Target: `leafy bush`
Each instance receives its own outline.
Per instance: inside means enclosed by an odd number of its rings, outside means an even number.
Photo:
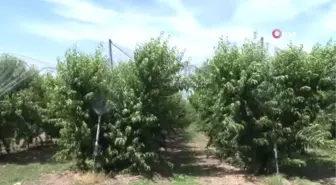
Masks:
[[[134,61],[119,65],[112,69],[107,65],[108,61],[104,58],[99,50],[93,55],[89,55],[79,52],[75,49],[68,51],[64,60],[58,63],[58,72],[54,80],[53,88],[48,89],[48,93],[51,100],[48,106],[48,110],[55,113],[55,123],[61,128],[59,142],[61,149],[58,153],[58,158],[70,158],[76,161],[76,166],[81,169],[87,169],[91,167],[92,161],[93,145],[97,128],[97,116],[94,112],[92,107],[97,98],[106,99],[110,109],[108,113],[102,116],[99,142],[100,148],[97,161],[100,167],[107,170],[115,169],[150,171],[152,165],[164,159],[159,155],[160,148],[165,146],[166,135],[175,128],[186,125],[188,121],[185,114],[186,108],[185,102],[179,92],[184,88],[183,79],[179,73],[184,67],[184,63],[179,60],[181,54],[169,47],[168,43],[159,38],[150,41],[136,48]]]
[[[290,45],[288,50],[281,51],[274,57],[268,56],[266,51],[255,36],[255,40],[249,40],[240,48],[233,45],[227,40],[221,39],[216,50],[214,57],[194,74],[194,92],[190,100],[199,113],[203,122],[201,123],[203,130],[210,137],[209,144],[215,146],[222,157],[230,157],[251,170],[258,168],[261,173],[274,158],[275,150],[279,158],[279,162],[292,162],[305,163],[295,157],[298,151],[304,153],[305,147],[330,147],[334,143],[331,139],[331,126],[335,120],[332,116],[331,109],[335,112],[334,105],[335,91],[335,66],[336,44],[331,42],[324,46],[316,46],[311,53],[304,52],[302,47]]]
[[[36,69],[26,67],[23,61],[11,56],[5,54],[0,57],[0,68],[3,72],[0,77],[1,81],[0,88],[0,138],[7,152],[10,152],[11,148],[10,147],[12,140],[16,140],[18,142],[22,139],[28,142],[31,142],[33,138],[39,136],[42,131],[43,123],[41,115],[42,107],[41,97],[43,96],[41,81],[43,79],[38,76]]]

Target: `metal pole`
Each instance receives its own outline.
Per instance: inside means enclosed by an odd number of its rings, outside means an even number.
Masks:
[[[276,171],[276,175],[279,175],[279,169],[278,158],[277,145],[275,142],[273,147],[275,159]]]
[[[113,40],[109,39],[109,52],[111,65],[113,68],[113,62],[112,49],[112,41]]]
[[[95,174],[96,170],[96,157],[98,153],[98,143],[100,128],[101,115],[99,115],[98,118],[98,122],[96,135],[96,139],[94,147],[94,154],[93,152],[94,160],[94,164],[93,171]]]

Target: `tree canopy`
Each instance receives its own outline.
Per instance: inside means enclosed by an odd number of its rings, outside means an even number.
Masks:
[[[54,139],[59,147],[56,159],[71,159],[79,170],[87,170],[93,167],[92,158],[97,127],[97,111],[103,105],[109,109],[102,115],[99,142],[99,150],[97,158],[98,168],[102,170],[153,171],[153,165],[162,161],[169,163],[161,151],[165,148],[168,136],[176,130],[184,128],[195,121],[209,138],[209,146],[214,147],[220,157],[230,158],[246,168],[262,171],[273,163],[276,153],[279,164],[294,163],[304,166],[304,161],[297,160],[297,155],[305,152],[307,147],[334,147],[335,130],[336,72],[336,44],[333,40],[323,45],[317,45],[309,52],[304,51],[302,46],[289,45],[289,48],[278,52],[276,56],[269,56],[264,46],[257,37],[246,41],[243,46],[237,46],[225,39],[220,39],[213,56],[190,76],[184,74],[183,70],[188,66],[188,61],[181,61],[183,53],[170,46],[167,40],[159,36],[139,45],[134,52],[134,59],[112,67],[100,48],[91,54],[81,52],[75,47],[68,50],[62,59],[58,61],[56,74],[40,74],[35,68],[30,68],[21,60],[5,54],[0,57],[0,70],[6,72],[0,75],[0,140],[7,152],[11,151],[11,142],[24,140],[30,144],[34,138],[41,138],[42,133]],[[183,97],[183,90],[192,90],[192,95],[187,99]]]

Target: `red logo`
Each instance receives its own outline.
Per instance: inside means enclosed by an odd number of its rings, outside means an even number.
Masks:
[[[282,32],[278,29],[274,29],[272,32],[272,34],[273,38],[278,39],[282,36]]]

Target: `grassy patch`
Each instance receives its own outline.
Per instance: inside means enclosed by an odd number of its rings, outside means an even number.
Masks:
[[[46,146],[41,146],[33,147],[27,150],[21,151],[3,155],[0,156],[0,178],[1,176],[0,183],[2,185],[12,185],[18,182],[29,181],[33,181],[39,179],[43,175],[49,173],[62,171],[68,169],[71,165],[68,163],[58,163],[51,159],[57,150],[55,146],[50,145]]]
[[[195,177],[193,177],[185,175],[174,175],[173,178],[169,179],[171,180],[167,182],[165,181],[159,181],[161,180],[155,181],[155,182],[148,179],[142,179],[135,182],[130,183],[130,185],[147,185],[162,184],[167,185],[165,184],[174,185],[198,185],[197,181],[196,181]]]
[[[336,158],[334,149],[327,149],[323,150],[319,149],[310,149],[306,155],[300,157],[304,162],[305,160],[306,165],[301,167],[293,165],[285,166],[281,167],[281,172],[291,177],[298,177],[306,179],[317,182],[318,181],[322,182],[323,180],[323,184],[331,184],[328,181],[332,178],[336,177],[335,176],[335,169],[336,171],[335,164]]]
[[[152,185],[153,184],[152,181],[151,181],[147,179],[143,179],[139,180],[135,182],[130,183],[130,185]]]
[[[172,181],[172,185],[197,185],[196,179],[193,177],[185,175],[178,175],[174,176],[174,177]]]
[[[43,174],[62,171],[68,168],[69,166],[68,164],[56,163],[43,163],[45,164],[37,163],[32,163],[30,164],[23,165],[17,164],[2,164],[0,167],[0,177],[1,175],[0,184],[3,185],[12,185],[18,182],[32,181],[36,180],[42,176]]]
[[[287,185],[288,183],[286,179],[279,175],[276,175],[268,177],[265,179],[265,185]]]
[[[303,179],[297,178],[293,180],[292,183],[294,185],[319,185],[319,183],[312,182],[306,179]]]
[[[267,177],[265,180],[265,185],[318,185],[320,184],[331,185],[335,183],[335,164],[336,158],[334,149],[311,149],[307,150],[307,154],[298,156],[298,160],[299,159],[305,162],[305,165],[300,166],[292,164],[281,165],[280,171],[285,175],[280,177],[276,176]]]
[[[278,175],[280,176],[273,175],[275,176],[270,176],[265,178],[265,180],[264,185],[320,185],[319,183],[313,182],[306,179],[302,179],[297,177],[293,179],[289,180],[284,177],[283,175]]]

